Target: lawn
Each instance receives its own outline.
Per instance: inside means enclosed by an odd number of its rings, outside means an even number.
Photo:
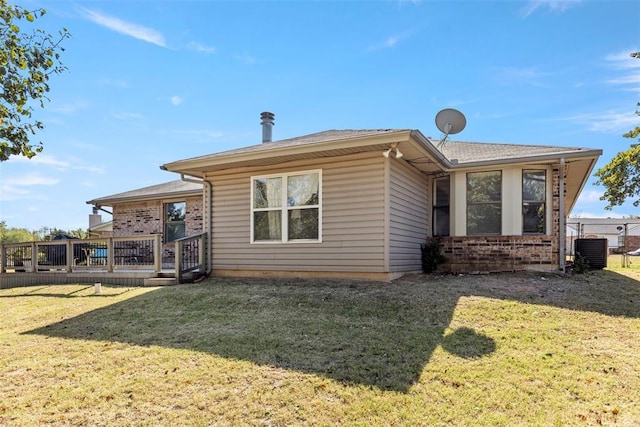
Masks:
[[[101,295],[95,295],[93,285],[38,286],[0,290],[0,425],[510,425],[635,425],[640,424],[640,269],[621,269],[611,263],[607,270],[572,276],[536,273],[449,276],[412,275],[390,283],[326,280],[211,279],[197,284],[160,288],[132,288],[103,286]]]

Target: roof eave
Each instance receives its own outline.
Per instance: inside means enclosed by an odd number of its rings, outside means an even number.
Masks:
[[[145,201],[163,199],[170,199],[198,195],[202,194],[202,190],[192,190],[188,191],[184,191],[168,193],[161,193],[143,196],[133,196],[110,198],[103,198],[86,201],[87,204],[97,206],[111,206],[114,204],[132,202]]]
[[[590,165],[589,165],[582,181],[580,185],[576,194],[579,195],[581,194],[587,181],[593,170],[595,166],[599,156],[602,154],[602,150],[598,150],[600,154],[591,159]],[[568,216],[572,211],[574,207],[577,202],[578,197],[575,197],[569,205],[569,206],[565,207],[565,215]]]
[[[602,150],[595,149],[584,151],[578,151],[558,153],[524,157],[495,159],[471,162],[454,163],[450,163],[450,169],[462,169],[483,167],[490,166],[509,164],[536,163],[555,161],[562,159],[587,159],[591,158],[596,159],[602,155]]]
[[[367,135],[349,138],[333,140],[320,143],[311,143],[292,146],[288,145],[244,153],[223,154],[193,159],[182,160],[165,164],[159,167],[163,170],[179,173],[187,173],[193,175],[203,176],[202,171],[213,166],[228,165],[232,168],[232,163],[248,162],[270,158],[284,157],[285,155],[318,153],[327,151],[348,149],[358,147],[364,147],[404,141],[414,132],[410,130],[402,130],[378,135]],[[264,144],[278,144],[274,142]]]
[[[444,154],[433,144],[429,138],[424,136],[419,130],[412,130],[411,133],[412,138],[418,142],[423,149],[427,151],[427,154],[442,165],[445,170],[452,169],[455,167]]]

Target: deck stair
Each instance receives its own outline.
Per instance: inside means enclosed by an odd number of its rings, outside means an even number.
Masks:
[[[144,279],[144,286],[152,287],[157,286],[168,286],[177,285],[179,280],[175,277],[175,273],[162,272],[157,275],[157,277],[153,277]]]

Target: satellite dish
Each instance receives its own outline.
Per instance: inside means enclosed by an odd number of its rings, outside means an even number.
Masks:
[[[437,146],[442,146],[450,134],[455,134],[460,132],[466,127],[466,118],[460,111],[450,108],[441,110],[436,116],[435,121],[437,128],[444,134]]]
[[[459,111],[454,109],[449,108],[441,110],[436,116],[435,122],[438,129],[446,135],[452,134],[456,134],[460,132],[465,128],[466,124],[466,119],[464,115]]]

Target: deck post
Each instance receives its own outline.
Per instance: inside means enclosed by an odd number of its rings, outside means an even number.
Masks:
[[[37,272],[38,270],[37,265],[38,257],[37,246],[36,242],[32,242],[31,245],[31,253],[32,251],[31,260],[31,272]]]
[[[114,269],[114,249],[113,238],[109,237],[108,239],[107,237],[107,272],[112,273]]]
[[[175,276],[178,283],[181,283],[182,277],[182,246],[180,238],[174,242],[174,253],[175,261],[174,259]]]
[[[7,259],[6,250],[4,244],[0,244],[0,273],[4,273],[6,270]]]
[[[72,241],[70,239],[66,241],[66,272],[70,273],[71,271],[72,273],[72,267],[74,259],[74,253]]]
[[[163,256],[162,241],[162,235],[155,235],[154,240],[154,255],[155,273],[161,273],[162,269],[162,260]]]
[[[198,263],[203,267],[201,267],[204,272],[207,268],[205,258],[205,247],[207,238],[207,234],[203,234],[199,239],[198,250]]]

